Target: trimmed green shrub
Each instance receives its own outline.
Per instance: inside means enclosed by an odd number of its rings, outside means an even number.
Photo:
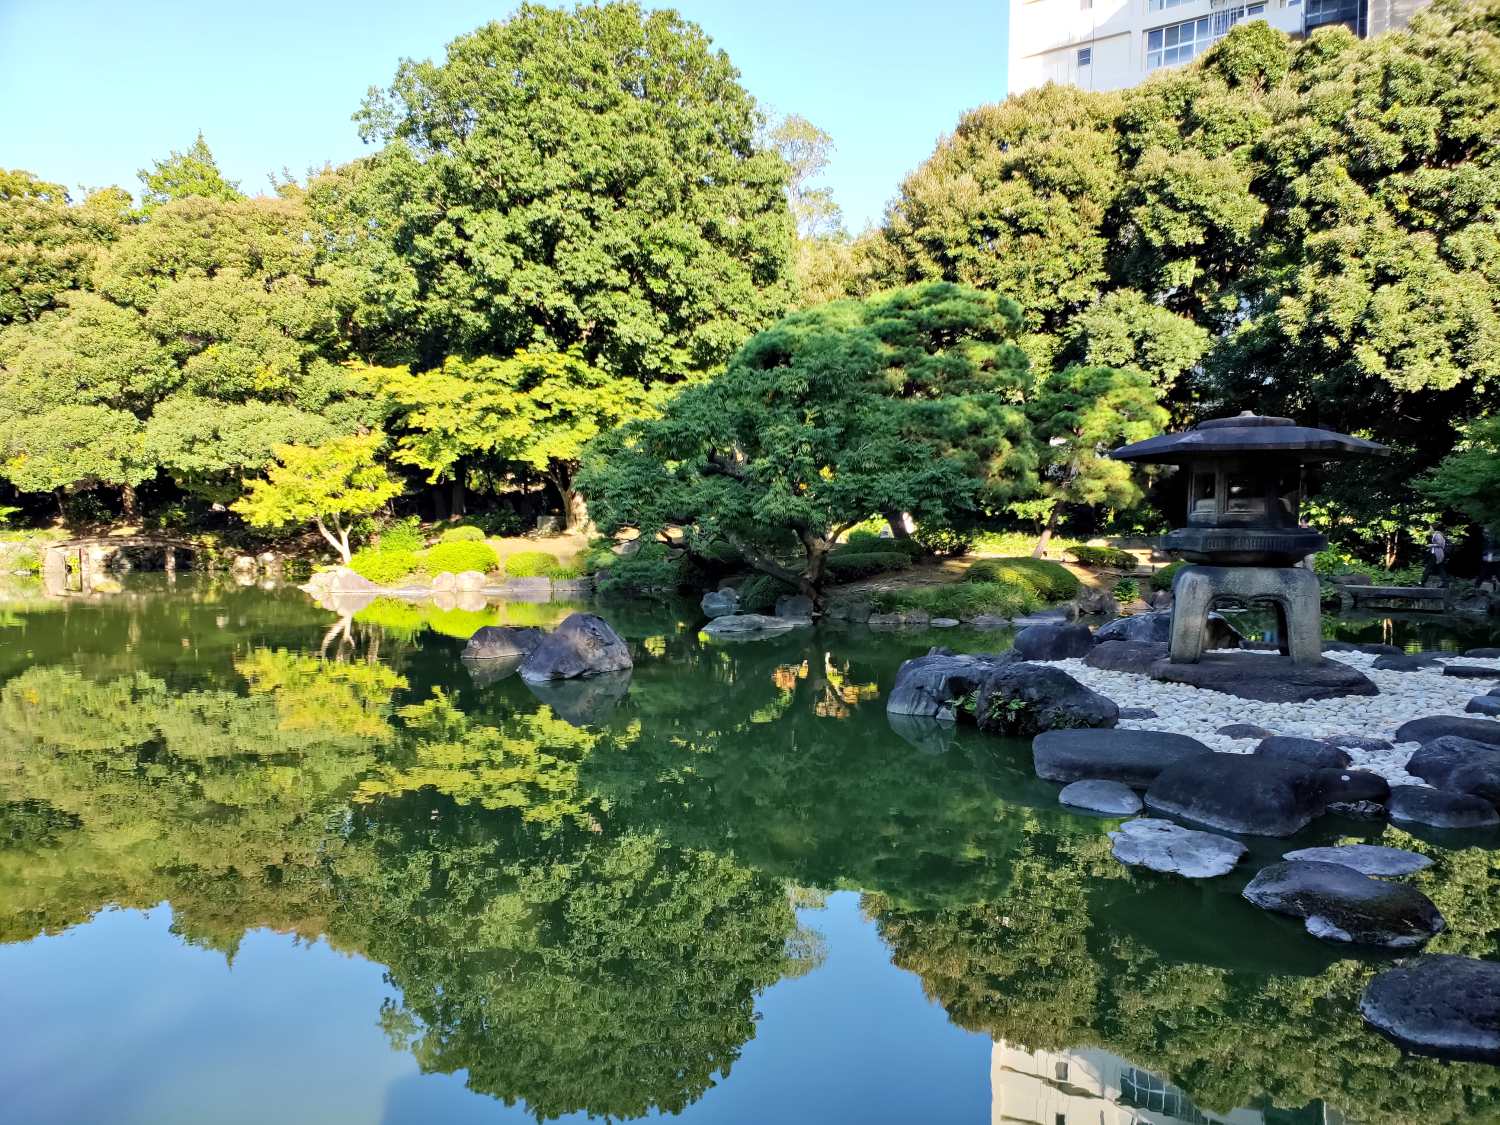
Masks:
[[[1137,558],[1129,552],[1115,548],[1086,546],[1080,545],[1067,550],[1080,565],[1091,567],[1106,567],[1116,569],[1134,570],[1137,566]]]
[[[898,551],[860,551],[846,550],[831,553],[827,560],[827,569],[830,576],[838,580],[844,581],[871,576],[877,574],[906,569],[911,564],[908,555]]]
[[[905,610],[924,610],[932,616],[969,618],[983,614],[999,616],[1014,616],[1032,612],[1041,606],[1041,598],[1031,586],[1021,581],[1004,582],[964,581],[933,586],[876,592],[870,600],[878,612],[897,612]]]
[[[877,532],[863,529],[859,529],[850,532],[846,538],[844,546],[851,549],[860,547],[866,550],[873,549],[878,549],[878,545],[882,543],[881,538]]]
[[[967,554],[973,546],[974,533],[946,527],[918,527],[912,535],[912,539],[924,552],[940,558],[957,558]]]
[[[378,550],[388,552],[419,552],[426,546],[420,523],[416,517],[409,517],[393,523],[380,531]]]
[[[744,613],[769,613],[773,611],[777,599],[783,595],[798,592],[791,585],[768,575],[757,574],[746,580],[739,589],[740,601],[740,611]]]
[[[1123,578],[1113,586],[1113,596],[1120,604],[1126,604],[1135,601],[1140,595],[1140,584],[1135,578]]]
[[[572,563],[564,564],[559,562],[548,575],[551,579],[564,580],[573,580],[583,577],[586,572],[584,564],[579,560]]]
[[[486,573],[497,569],[498,559],[492,547],[486,542],[447,542],[436,545],[427,552],[423,561],[427,570],[433,574],[445,571],[456,573],[471,570]]]
[[[596,571],[596,580],[600,590],[609,593],[642,592],[673,590],[680,586],[682,578],[682,560],[669,552],[665,545],[658,542],[649,542],[630,555],[613,556],[609,567]]]
[[[354,553],[351,559],[350,566],[357,574],[379,585],[394,585],[409,575],[422,571],[422,564],[415,552],[408,550],[394,550],[366,548]]]
[[[486,537],[485,533],[481,528],[471,525],[458,525],[444,530],[439,538],[442,543],[452,542],[483,541]]]
[[[971,564],[966,574],[967,582],[1023,584],[1044,600],[1051,602],[1068,600],[1076,596],[1080,587],[1079,579],[1060,564],[1049,560],[1028,558],[1006,558],[1002,559],[981,559]]]
[[[1155,571],[1151,576],[1149,582],[1150,586],[1153,590],[1160,591],[1170,590],[1176,574],[1181,568],[1188,564],[1183,561],[1175,561]]]
[[[507,576],[516,578],[551,577],[560,564],[558,559],[550,553],[539,551],[523,551],[508,556],[504,563],[504,570]]]

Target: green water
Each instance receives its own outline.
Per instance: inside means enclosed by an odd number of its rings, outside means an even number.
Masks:
[[[1244,874],[1200,884],[1130,873],[1108,856],[1107,822],[1060,812],[1054,787],[1032,777],[1026,745],[886,719],[883,701],[899,662],[936,642],[975,650],[1006,643],[994,634],[880,634],[828,626],[757,644],[707,645],[689,607],[596,605],[630,643],[634,674],[535,693],[517,678],[473,677],[459,660],[463,637],[480,623],[550,624],[570,607],[512,605],[426,614],[381,602],[344,624],[295,592],[180,582],[170,591],[143,576],[114,598],[15,602],[0,619],[0,1120],[8,1122],[454,1122],[683,1114],[698,1122],[951,1121],[1129,1122],[1143,1104],[1157,1121],[1466,1123],[1500,1118],[1500,1069],[1405,1058],[1358,1020],[1357,995],[1382,959],[1323,944],[1237,897],[1252,869],[1293,845],[1358,837],[1424,850],[1439,862],[1417,878],[1451,924],[1432,948],[1495,957],[1500,938],[1495,840],[1419,840],[1391,827],[1327,823],[1298,841],[1259,841]]]

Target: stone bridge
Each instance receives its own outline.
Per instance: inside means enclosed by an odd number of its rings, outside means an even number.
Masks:
[[[171,536],[143,535],[82,537],[46,545],[42,553],[42,576],[45,593],[56,595],[93,592],[95,578],[101,574],[110,556],[121,550],[160,552],[164,570],[169,574],[175,574],[179,552],[194,555],[200,550],[199,545],[189,540]],[[69,562],[76,558],[76,568],[70,568]]]

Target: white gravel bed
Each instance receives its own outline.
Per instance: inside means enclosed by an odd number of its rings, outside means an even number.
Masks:
[[[1078,659],[1049,662],[1122,707],[1144,707],[1157,711],[1158,718],[1120,720],[1120,728],[1169,731],[1192,736],[1218,752],[1251,753],[1258,739],[1236,739],[1216,734],[1217,729],[1235,723],[1255,724],[1280,734],[1326,739],[1337,745],[1340,734],[1392,740],[1397,727],[1412,719],[1435,715],[1462,715],[1469,700],[1490,690],[1500,678],[1500,661],[1452,656],[1440,660],[1495,668],[1496,680],[1446,677],[1440,667],[1412,672],[1373,670],[1375,656],[1356,651],[1324,654],[1360,670],[1377,685],[1378,696],[1355,696],[1296,703],[1271,703],[1242,699],[1212,690],[1156,681],[1139,674],[1094,669]],[[1382,775],[1391,784],[1425,785],[1403,769],[1419,744],[1397,743],[1391,751],[1372,752],[1346,747],[1354,767]]]

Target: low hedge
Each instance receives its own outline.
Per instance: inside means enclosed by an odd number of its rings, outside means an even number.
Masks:
[[[1024,586],[1047,602],[1065,601],[1076,596],[1080,587],[1079,579],[1059,563],[1041,559],[1025,558],[1004,558],[1000,559],[981,559],[971,564],[966,574],[967,582],[997,583]]]
[[[507,576],[516,578],[551,577],[560,565],[559,560],[551,554],[543,551],[522,551],[508,556],[505,560],[504,569]]]
[[[415,552],[403,549],[389,550],[366,548],[354,553],[349,566],[359,575],[378,585],[389,586],[422,569],[422,564]]]
[[[1069,548],[1068,552],[1081,565],[1091,567],[1106,567],[1116,569],[1134,570],[1137,566],[1137,558],[1129,552],[1115,548],[1108,547],[1080,546]]]
[[[1160,591],[1170,590],[1176,574],[1182,567],[1189,564],[1182,561],[1175,561],[1159,569],[1152,574],[1149,581],[1150,586],[1153,590]]]
[[[445,529],[439,537],[441,543],[483,541],[486,537],[485,533],[481,528],[470,525],[461,525]]]
[[[741,613],[771,613],[778,598],[783,595],[798,592],[788,584],[768,575],[757,574],[746,580],[739,588],[739,608]]]
[[[898,551],[864,551],[844,550],[831,553],[827,560],[827,569],[830,576],[839,580],[848,580],[867,577],[882,573],[906,569],[910,564],[910,559],[905,553]]]
[[[428,551],[423,560],[425,567],[430,573],[476,571],[487,573],[497,569],[498,559],[492,547],[487,542],[460,541],[439,543]]]
[[[935,617],[970,618],[983,614],[1008,617],[1026,614],[1040,608],[1041,598],[1032,587],[1022,582],[1006,581],[966,581],[939,585],[878,592],[873,595],[872,604],[880,612],[923,610]]]

